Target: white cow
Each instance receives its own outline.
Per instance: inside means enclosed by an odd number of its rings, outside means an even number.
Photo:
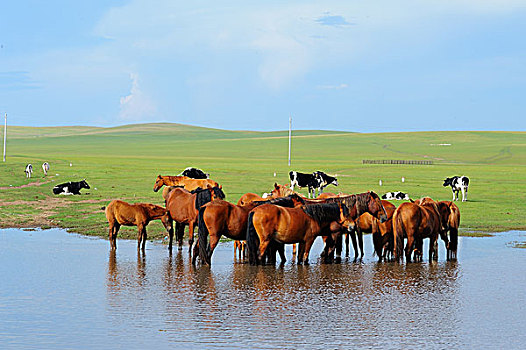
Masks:
[[[32,173],[33,171],[32,164],[27,164],[26,169],[25,167],[26,178],[31,178]]]

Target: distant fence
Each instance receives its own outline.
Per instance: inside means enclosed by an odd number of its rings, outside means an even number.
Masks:
[[[427,160],[362,160],[363,165],[364,164],[395,164],[414,165],[433,165],[433,161]]]

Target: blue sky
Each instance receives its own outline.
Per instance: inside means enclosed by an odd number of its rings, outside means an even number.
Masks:
[[[526,0],[328,1],[65,1],[2,1],[0,8],[0,113],[8,113],[9,124],[33,126],[76,125],[110,126],[140,122],[173,122],[228,129],[281,130],[288,128],[288,118],[292,113],[294,129],[324,129],[366,132],[438,130],[526,130]]]

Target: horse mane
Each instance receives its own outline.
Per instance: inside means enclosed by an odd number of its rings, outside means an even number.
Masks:
[[[318,204],[314,204],[306,205],[302,206],[303,211],[312,218],[319,223],[324,222],[330,221],[334,221],[338,219],[340,215],[340,205],[337,203],[322,203]]]
[[[222,192],[222,188],[216,186],[212,188],[214,192],[215,196],[216,196],[220,199],[224,199],[226,197],[223,191]]]
[[[254,207],[264,204],[272,204],[284,207],[294,207],[295,203],[294,200],[301,202],[303,205],[305,202],[303,198],[302,198],[298,195],[294,193],[293,194],[283,197],[276,198],[262,201],[254,201],[251,203],[255,203]]]
[[[372,197],[374,198],[375,196],[379,198],[377,194],[373,192],[364,192],[366,193],[354,194],[350,195],[341,197],[332,197],[326,199],[326,203],[340,203],[344,206],[347,211],[351,211],[353,207],[356,207],[358,217],[359,216],[364,213],[367,212],[369,203],[369,198]]]

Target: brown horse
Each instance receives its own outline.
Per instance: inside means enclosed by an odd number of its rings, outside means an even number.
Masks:
[[[144,251],[147,237],[146,227],[151,220],[160,219],[170,235],[173,235],[173,230],[172,221],[166,208],[154,204],[142,203],[130,204],[120,200],[112,200],[105,209],[105,214],[109,224],[109,236],[110,246],[112,250],[116,250],[116,238],[121,225],[128,226],[137,226],[138,230],[138,249],[142,247]]]
[[[217,187],[221,188],[217,182],[209,179],[195,179],[184,176],[164,176],[158,175],[155,182],[153,189],[154,192],[157,192],[163,185],[168,186],[173,186],[182,187],[188,191],[192,191],[198,188]]]
[[[242,195],[238,201],[237,204],[239,206],[244,206],[254,201],[263,201],[271,199],[269,198],[264,198],[254,193],[247,193],[243,195]]]
[[[298,263],[308,264],[308,256],[313,243],[316,237],[330,231],[329,226],[334,222],[340,222],[344,221],[348,214],[347,206],[340,203],[325,203],[319,204],[306,205],[294,208],[286,208],[271,204],[264,204],[253,209],[248,215],[247,243],[249,255],[249,260],[251,264],[259,264],[264,256],[268,246],[273,241],[284,244],[300,243],[298,255]]]
[[[251,202],[244,206],[235,205],[226,201],[218,200],[208,203],[202,206],[199,211],[198,223],[199,251],[200,261],[205,264],[211,264],[211,256],[220,239],[223,235],[231,239],[238,240],[246,240],[247,228],[247,220],[249,212],[256,207],[268,203],[286,207],[292,207],[304,204],[302,199],[295,194],[290,196],[268,200]],[[208,243],[208,235],[210,237]]]
[[[449,210],[449,215],[447,228],[449,233],[449,241],[447,241],[447,231],[443,236],[446,240],[447,256],[447,260],[457,260],[458,236],[458,231],[460,223],[460,211],[457,205],[450,201],[442,201],[444,202],[439,202],[439,204],[443,203]]]
[[[346,237],[346,255],[349,256],[349,237],[351,238],[354,251],[355,261],[358,257],[358,249],[360,252],[360,259],[364,257],[363,240],[363,233],[372,233],[374,249],[380,260],[381,261],[384,256],[383,248],[390,246],[392,251],[393,240],[392,225],[392,216],[396,208],[393,204],[385,200],[380,200],[385,209],[387,216],[387,221],[383,223],[380,223],[377,218],[366,212],[359,216],[358,220],[355,220]]]
[[[342,203],[346,205],[349,210],[349,215],[343,223],[340,232],[333,232],[333,235],[328,235],[324,237],[325,243],[325,248],[322,256],[326,256],[326,260],[330,260],[332,252],[336,247],[336,258],[341,259],[342,241],[342,234],[345,228],[347,231],[355,225],[355,221],[364,213],[368,213],[378,220],[382,223],[387,221],[388,217],[382,202],[379,197],[375,192],[370,191],[363,193],[329,198],[320,200],[307,200],[307,204],[323,202],[330,203]],[[332,239],[334,236],[335,240]]]
[[[183,188],[180,186],[167,186],[165,187],[164,187],[162,192],[162,196],[164,200],[165,204],[169,194],[173,189],[178,187]]]
[[[176,230],[179,247],[182,248],[182,240],[184,233],[185,224],[189,226],[189,251],[191,254],[191,250],[194,240],[193,234],[194,232],[194,228],[197,223],[198,215],[198,211],[201,206],[216,199],[222,199],[225,197],[223,191],[218,187],[209,187],[205,189],[198,189],[191,192],[181,188],[176,188],[171,191],[166,202],[166,209],[168,210],[171,217],[176,223]],[[173,231],[169,238],[169,249],[172,250],[173,236]]]
[[[292,194],[296,194],[304,199],[306,199],[306,197],[301,194],[296,192],[291,189],[286,185],[282,185],[275,183],[274,184],[274,188],[271,192],[271,196],[274,198],[284,197]]]
[[[393,215],[394,249],[396,261],[401,261],[403,258],[404,246],[403,248],[404,237],[408,237],[405,249],[406,262],[411,262],[411,255],[415,247],[415,260],[421,260],[423,239],[430,238],[429,251],[429,260],[437,259],[437,243],[438,235],[443,233],[447,224],[447,218],[441,214],[438,203],[427,196],[414,203],[409,202],[403,203],[396,209]]]

